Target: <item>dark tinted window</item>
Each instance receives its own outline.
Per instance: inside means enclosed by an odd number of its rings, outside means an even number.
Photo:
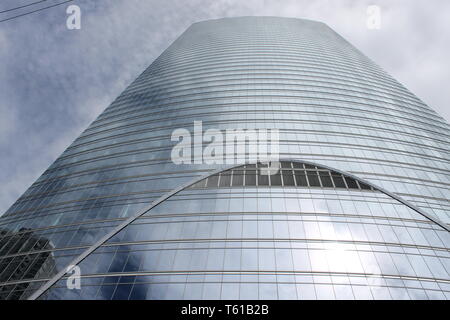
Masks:
[[[356,181],[353,179],[349,177],[345,177],[345,179],[347,183],[348,188],[355,189],[359,189]]]
[[[279,171],[275,171],[270,172],[267,164],[257,163],[259,164],[249,164],[222,172],[200,181],[191,186],[190,188],[205,188],[254,186],[285,186],[312,187],[335,188],[344,188],[370,190],[375,190],[368,185],[334,171],[329,170],[311,165],[296,162],[282,161],[279,162],[281,169],[275,169]]]
[[[297,184],[297,186],[308,186],[305,173],[304,171],[295,171],[295,176]]]
[[[269,184],[269,180],[268,175],[259,174],[257,178],[258,178],[258,185],[261,186],[268,186]]]
[[[359,184],[361,189],[367,190],[371,190],[372,188],[368,185],[359,181],[358,182]]]
[[[281,168],[290,169],[291,167],[291,162],[282,161],[281,164]]]
[[[232,186],[243,186],[244,174],[245,173],[241,170],[233,170],[232,181]]]
[[[304,168],[302,163],[294,162],[293,163],[293,167],[296,168],[303,169]]]
[[[257,173],[256,169],[252,170],[250,170],[246,169],[245,174],[245,185],[248,186],[256,186],[256,173]]]
[[[320,172],[319,174],[322,184],[323,187],[333,187],[332,181],[330,176],[329,172]]]
[[[307,171],[307,175],[309,183],[310,186],[315,187],[320,187],[320,184],[318,176],[316,171]]]
[[[204,179],[192,185],[191,188],[205,188],[206,186],[206,180],[208,179]]]
[[[283,182],[284,186],[295,186],[293,174],[293,171],[291,170],[283,170],[282,173],[283,178]]]
[[[207,187],[209,188],[213,188],[218,186],[219,175],[218,177],[218,175],[215,175],[208,177],[207,182]]]
[[[229,187],[231,184],[231,172],[224,172],[226,173],[222,173],[220,176],[219,186],[222,187]]]
[[[337,174],[332,174],[332,177],[334,184],[336,188],[346,188],[346,186],[343,179],[342,175],[335,173]]]
[[[279,170],[277,173],[270,175],[270,182],[272,186],[280,186],[282,185],[281,180],[281,174]]]

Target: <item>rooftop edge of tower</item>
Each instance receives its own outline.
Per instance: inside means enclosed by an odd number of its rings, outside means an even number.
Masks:
[[[254,20],[272,19],[289,20],[293,20],[300,21],[313,24],[318,24],[323,25],[329,27],[327,24],[321,21],[314,20],[302,18],[290,17],[267,16],[238,16],[236,17],[225,17],[212,19],[208,19],[195,22],[191,24],[191,26],[199,24],[217,22],[225,20],[249,20],[256,19]]]

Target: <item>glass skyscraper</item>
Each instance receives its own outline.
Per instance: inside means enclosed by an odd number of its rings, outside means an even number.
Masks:
[[[85,130],[0,219],[0,299],[445,299],[450,298],[449,226],[450,220],[450,126],[440,116],[364,55],[323,23],[299,19],[267,17],[244,17],[213,20],[193,24],[172,44]],[[261,174],[264,163],[256,161],[233,164],[176,164],[170,159],[175,142],[170,138],[175,129],[184,128],[193,132],[194,121],[201,121],[203,130],[250,129],[279,129],[279,159],[277,173],[270,175]],[[80,288],[69,285],[77,282],[78,269],[80,277]]]

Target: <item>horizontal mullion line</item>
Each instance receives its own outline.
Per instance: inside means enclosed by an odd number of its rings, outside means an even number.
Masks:
[[[125,92],[117,101],[121,101],[126,98],[134,95],[147,93],[153,91],[158,92],[158,90],[170,88],[190,87],[192,89],[205,88],[203,84],[207,84],[209,88],[211,83],[225,83],[229,82],[232,85],[241,85],[252,86],[256,84],[267,84],[270,82],[260,82],[269,80],[274,81],[273,84],[278,85],[316,86],[321,87],[325,87],[333,89],[341,89],[349,91],[367,94],[367,90],[371,90],[369,94],[382,97],[384,98],[384,95],[392,95],[396,96],[396,100],[405,103],[405,98],[386,90],[385,91],[375,90],[371,87],[368,86],[364,87],[359,83],[355,81],[337,82],[324,77],[316,77],[304,75],[300,78],[288,78],[285,74],[283,78],[267,77],[267,73],[265,77],[249,77],[250,75],[246,73],[247,79],[241,77],[235,78],[223,79],[223,77],[210,76],[204,77],[197,77],[193,79],[172,81],[158,85],[154,85],[150,83],[144,83],[140,85],[132,84],[134,85]],[[442,120],[439,116],[429,114],[433,117],[432,121],[438,121],[442,122]],[[217,78],[215,79],[196,81],[192,81],[195,79],[206,79],[209,78]],[[358,83],[359,85],[351,84],[348,82]],[[316,80],[319,79],[328,79],[326,80]],[[283,81],[291,81],[289,82],[281,82]],[[351,90],[348,89],[350,86]],[[258,74],[262,75],[263,73]]]

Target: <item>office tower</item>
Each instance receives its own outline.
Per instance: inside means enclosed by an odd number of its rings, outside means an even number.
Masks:
[[[241,17],[194,23],[172,44],[89,126],[0,219],[3,233],[0,264],[12,258],[18,263],[36,252],[51,254],[54,268],[41,274],[2,275],[2,294],[8,299],[384,299],[447,299],[450,293],[449,278],[449,124],[377,65],[323,23],[299,19],[267,17]],[[263,175],[267,164],[261,159],[239,163],[207,163],[203,160],[179,164],[173,162],[173,149],[180,141],[172,139],[176,130],[192,131],[201,122],[202,134],[210,130],[279,130],[279,161],[270,163],[278,169]],[[49,242],[52,247],[11,250],[20,237],[30,233]],[[74,288],[76,269],[64,276],[70,266],[78,266],[81,277],[80,289]],[[192,156],[200,150],[192,147]],[[192,134],[192,142],[200,136]]]

